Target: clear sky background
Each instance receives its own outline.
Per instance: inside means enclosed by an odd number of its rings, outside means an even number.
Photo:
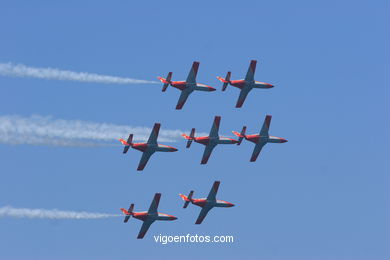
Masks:
[[[171,70],[175,80],[184,80],[193,61],[201,61],[197,81],[216,87],[218,91],[210,93],[194,92],[181,112],[174,110],[180,92],[170,87],[165,94],[161,92],[161,85],[120,85],[20,78],[0,77],[0,115],[49,115],[55,118],[83,120],[150,127],[160,121],[163,129],[189,129],[193,127],[208,133],[214,115],[222,115],[221,134],[227,135],[247,124],[249,133],[258,133],[266,113],[273,115],[270,134],[288,139],[288,144],[267,144],[256,164],[248,162],[254,145],[244,141],[241,146],[217,146],[207,166],[199,164],[204,147],[196,143],[187,151],[184,141],[171,144],[180,150],[171,154],[156,154],[142,174],[135,171],[141,154],[134,150],[123,156],[121,147],[95,148],[75,148],[0,144],[0,206],[9,205],[19,207],[119,213],[119,209],[135,202],[135,210],[147,210],[154,193],[162,192],[159,211],[177,216],[177,222],[155,222],[143,241],[136,238],[142,222],[133,219],[124,225],[121,218],[93,220],[0,219],[0,259],[150,259],[154,257],[177,259],[311,259],[390,259],[389,194],[389,75],[389,1],[157,1],[153,2],[95,1],[0,1],[0,62],[13,62],[39,67],[50,67],[150,80]],[[244,78],[250,59],[258,59],[256,79],[274,84],[274,89],[252,91],[242,109],[234,108],[239,91],[231,86],[223,93],[216,76],[224,76],[231,69],[233,78]],[[206,196],[214,180],[221,180],[218,198],[237,204],[234,208],[212,210],[202,225],[193,225],[200,209],[192,205],[184,211],[179,194],[195,189],[195,197]],[[234,244],[176,244],[162,245],[154,242],[153,235],[234,235]]]

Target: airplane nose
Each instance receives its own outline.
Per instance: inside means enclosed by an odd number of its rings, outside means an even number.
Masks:
[[[285,139],[283,139],[282,138],[281,143],[285,143],[289,141]]]
[[[172,220],[176,220],[178,218],[173,216],[171,218]]]
[[[209,87],[209,91],[211,92],[212,91],[216,91],[216,89],[212,87]]]
[[[230,207],[236,206],[234,204],[230,203]]]
[[[269,83],[268,88],[273,88],[275,86],[271,84],[270,85]]]
[[[172,148],[174,152],[177,151],[179,150],[176,148]]]

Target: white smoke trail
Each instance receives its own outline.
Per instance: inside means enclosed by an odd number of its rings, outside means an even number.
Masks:
[[[53,219],[98,219],[114,217],[119,217],[122,215],[116,214],[97,213],[87,212],[63,211],[55,209],[50,210],[44,209],[37,209],[19,208],[15,208],[10,206],[0,207],[0,217],[23,218],[30,218]]]
[[[0,143],[11,144],[46,145],[59,146],[101,146],[120,145],[118,138],[122,138],[127,139],[129,133],[134,133],[134,141],[146,141],[152,129],[147,127],[137,127],[122,125],[118,125],[106,123],[100,123],[77,120],[72,120],[54,119],[50,117],[35,115],[27,117],[5,115],[0,117]],[[184,132],[180,130],[167,130],[161,129],[158,140],[162,142],[175,142],[183,140],[181,134]]]
[[[31,67],[24,65],[20,64],[6,63],[0,63],[0,75],[6,76],[19,77],[28,77],[46,79],[64,80],[84,82],[106,83],[119,84],[154,84],[159,82],[154,81],[140,80],[136,79],[119,77],[82,72],[77,72],[66,70],[61,70],[53,68],[43,68]]]

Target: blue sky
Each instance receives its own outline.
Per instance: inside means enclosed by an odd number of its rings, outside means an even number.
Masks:
[[[387,163],[389,141],[389,76],[389,4],[385,1],[286,1],[275,3],[268,1],[200,1],[192,3],[180,1],[133,3],[125,1],[81,1],[52,2],[3,1],[0,5],[0,62],[13,62],[39,67],[50,67],[150,80],[171,70],[175,80],[185,79],[192,61],[201,61],[197,81],[219,88],[215,93],[193,93],[182,111],[173,110],[180,92],[171,88],[163,94],[160,85],[117,85],[22,78],[0,77],[0,115],[50,115],[54,118],[83,120],[149,127],[160,121],[163,129],[189,129],[195,126],[199,131],[208,132],[214,115],[222,115],[221,134],[230,135],[230,130],[240,130],[245,123],[250,133],[257,133],[266,114],[273,114],[270,134],[289,139],[288,143],[267,145],[257,163],[248,163],[254,145],[245,142],[240,146],[221,146],[216,148],[207,166],[198,164],[204,148],[196,143],[187,151],[184,142],[170,143],[180,151],[172,154],[156,154],[142,174],[135,172],[141,154],[134,150],[124,157],[120,147],[76,148],[0,144],[0,204],[21,207],[116,213],[133,201],[136,210],[146,210],[155,192],[163,193],[159,211],[177,216],[178,221],[154,223],[144,240],[135,239],[141,225],[140,221],[132,220],[125,225],[121,218],[91,220],[0,219],[0,259],[100,259],[168,257],[175,259],[245,258],[252,259],[390,259],[389,194],[389,167]],[[255,79],[275,84],[272,90],[253,90],[242,109],[234,109],[239,90],[231,87],[225,92],[220,92],[221,84],[215,79],[231,69],[233,78],[243,78],[251,59],[259,60]],[[186,193],[194,188],[196,197],[206,195],[215,179],[221,181],[218,198],[237,204],[234,208],[213,210],[202,225],[193,225],[200,209],[193,206],[183,210],[178,193]],[[232,244],[156,244],[152,235],[183,235],[187,234],[234,235],[236,242]]]

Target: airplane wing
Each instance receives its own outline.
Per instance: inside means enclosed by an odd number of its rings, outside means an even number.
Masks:
[[[147,220],[145,221],[144,221],[142,225],[138,235],[137,237],[138,239],[142,239],[145,235],[151,225],[154,221],[155,220]]]
[[[259,142],[261,143],[257,143],[253,151],[250,161],[252,162],[256,161],[256,160],[260,153],[263,147],[266,143],[267,142]]]
[[[156,193],[150,206],[148,212],[150,214],[157,214],[157,209],[160,201],[161,195],[161,193]]]
[[[218,132],[219,134],[219,129],[221,117],[219,116],[215,116],[213,124],[209,134],[209,137],[217,137],[219,136]]]
[[[251,89],[245,89],[245,88],[241,90],[240,93],[239,97],[236,104],[236,108],[238,108],[242,107],[243,104],[245,100]]]
[[[215,181],[208,195],[207,200],[214,201],[216,200],[216,194],[217,194],[220,183],[220,181]]]
[[[157,144],[157,139],[158,137],[161,124],[159,123],[155,123],[152,131],[147,142],[149,144]]]
[[[257,61],[255,60],[251,60],[251,62],[246,75],[245,80],[245,81],[250,82],[254,81],[254,76],[256,68]]]
[[[194,84],[196,83],[196,78],[199,65],[199,62],[195,62],[197,61],[193,62],[192,68],[191,69],[186,80],[187,83]]]
[[[210,211],[211,208],[209,207],[203,207],[195,223],[196,224],[201,224],[204,219],[209,211]]]
[[[182,92],[181,90],[181,94],[178,101],[176,108],[178,110],[182,109],[182,108],[184,105],[187,99],[192,92],[192,91],[183,90]]]
[[[151,156],[154,152],[143,152],[142,156],[141,158],[137,169],[138,171],[142,171],[145,167],[147,163]]]
[[[260,132],[260,136],[269,136],[269,134],[268,134],[271,121],[272,117],[271,115],[267,115],[264,121]]]
[[[210,156],[215,146],[207,145],[205,148],[204,152],[202,157],[201,164],[205,164],[207,163]]]

